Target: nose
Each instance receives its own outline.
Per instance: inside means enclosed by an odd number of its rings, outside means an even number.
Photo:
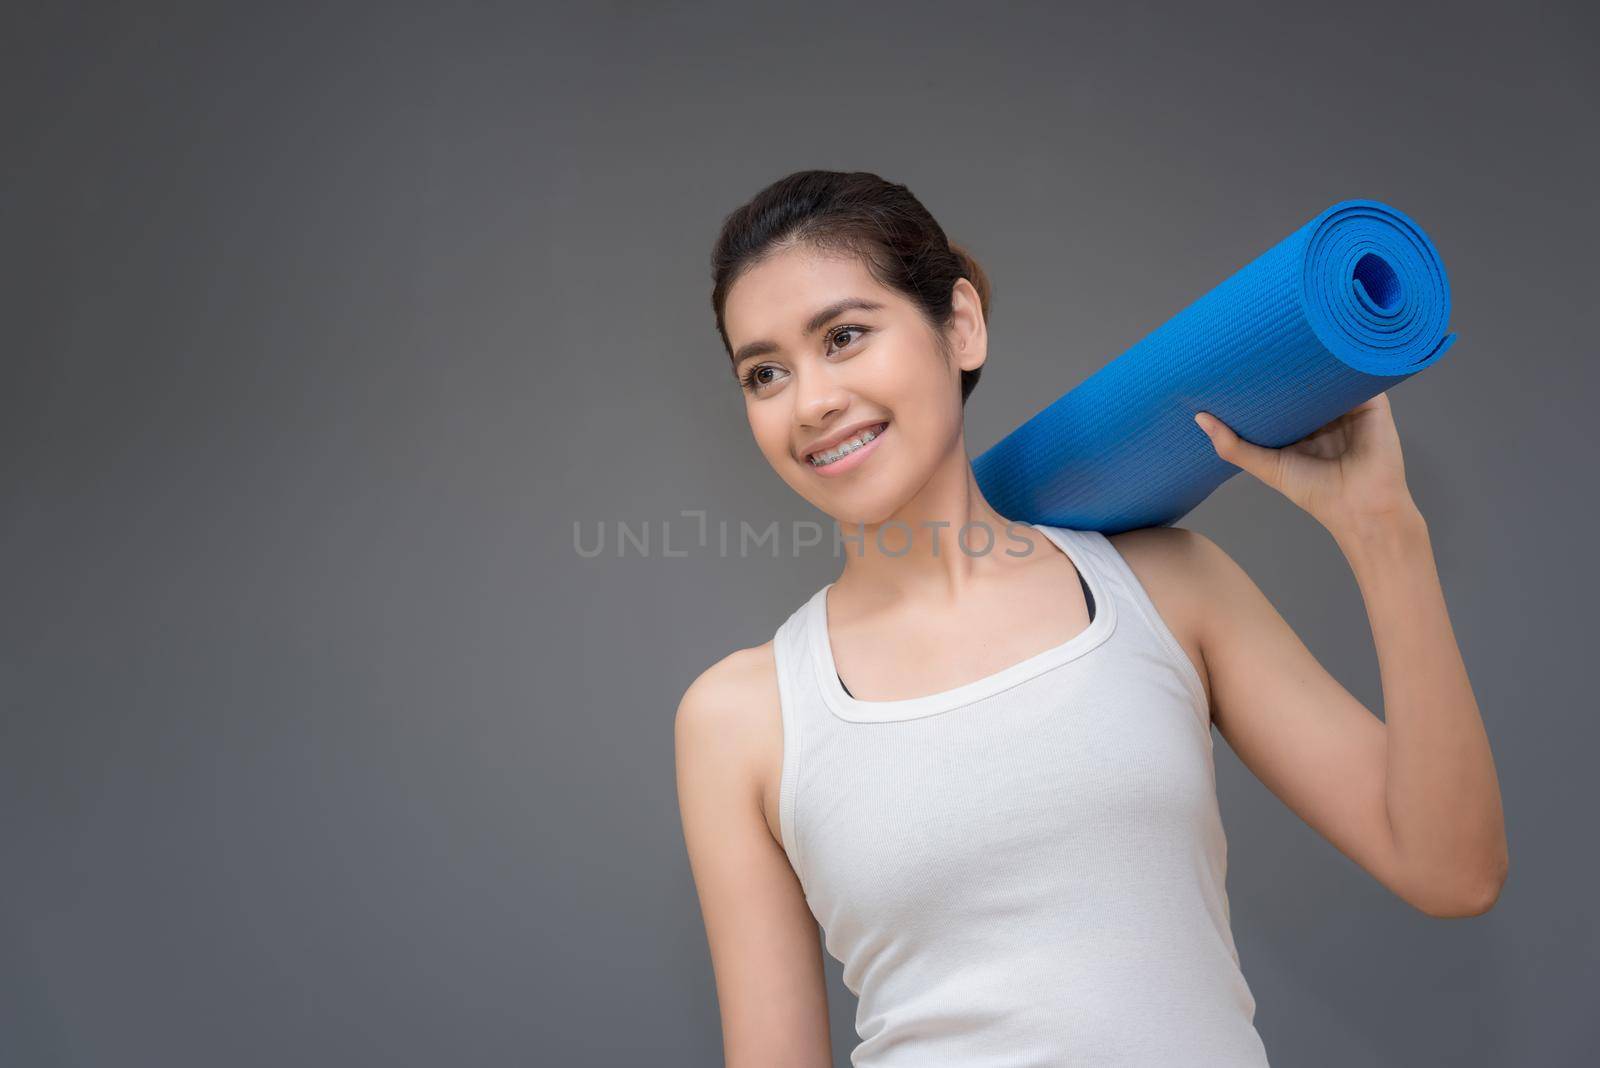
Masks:
[[[835,380],[826,367],[808,367],[796,373],[796,417],[801,424],[807,426],[820,426],[831,416],[845,409],[848,401],[848,394],[841,384]]]

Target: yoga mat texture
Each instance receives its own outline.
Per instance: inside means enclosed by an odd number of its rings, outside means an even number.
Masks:
[[[1374,200],[1347,200],[1330,206],[1034,416],[973,461],[976,480],[991,505],[1009,519],[1112,533],[1145,526],[1168,526],[1184,516],[1241,468],[1220,459],[1192,415],[1208,410],[1250,442],[1274,449],[1295,442],[1348,410],[1438,361],[1457,338],[1447,331],[1451,301],[1445,268],[1429,237],[1404,213]]]

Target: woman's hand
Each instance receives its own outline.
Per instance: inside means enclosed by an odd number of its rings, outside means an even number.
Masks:
[[[1196,413],[1195,420],[1207,434],[1218,456],[1257,477],[1313,516],[1336,536],[1375,520],[1382,521],[1412,514],[1417,510],[1405,480],[1400,443],[1386,393],[1381,392],[1297,442],[1274,450],[1243,441],[1232,429],[1208,413]]]

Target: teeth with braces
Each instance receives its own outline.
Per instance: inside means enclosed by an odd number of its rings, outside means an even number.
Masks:
[[[809,457],[809,462],[815,467],[826,466],[838,460],[862,447],[876,438],[877,431],[869,429],[862,432],[856,437],[833,448]]]

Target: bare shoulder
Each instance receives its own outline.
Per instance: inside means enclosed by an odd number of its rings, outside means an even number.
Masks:
[[[1153,583],[1174,600],[1194,590],[1201,570],[1207,566],[1211,552],[1220,551],[1210,539],[1198,531],[1177,526],[1139,528],[1107,536],[1152,595],[1156,594]]]
[[[775,772],[781,769],[783,737],[776,664],[771,640],[760,645],[736,650],[702,671],[684,692],[675,717],[675,732],[680,764],[687,759],[702,767],[714,762],[759,807],[774,837],[778,837],[776,810],[777,785]]]
[[[776,666],[771,640],[760,645],[735,650],[702,671],[690,685],[685,694],[686,698],[693,696],[692,703],[696,706],[716,705],[721,698],[747,696],[752,688],[776,679]]]
[[[1156,580],[1182,573],[1183,569],[1200,563],[1207,546],[1215,546],[1205,535],[1192,529],[1176,526],[1138,528],[1107,536],[1133,568],[1147,568]]]
[[[1163,620],[1189,656],[1201,678],[1209,700],[1211,686],[1202,648],[1201,634],[1209,601],[1207,575],[1213,572],[1222,550],[1201,532],[1178,526],[1139,528],[1107,536],[1144,588]]]
[[[777,833],[765,815],[762,798],[774,745],[782,752],[775,652],[769,644],[734,652],[701,673],[686,690],[676,716],[677,787],[685,845],[703,917],[712,962],[723,1034],[723,1062],[730,1066],[829,1065],[829,1015],[819,925]]]
[[[761,645],[734,651],[701,672],[688,687],[679,703],[675,724],[676,733],[697,743],[714,746],[729,756],[734,749],[745,747],[763,734],[763,713],[769,708],[775,710],[777,703],[776,664],[771,641]]]

